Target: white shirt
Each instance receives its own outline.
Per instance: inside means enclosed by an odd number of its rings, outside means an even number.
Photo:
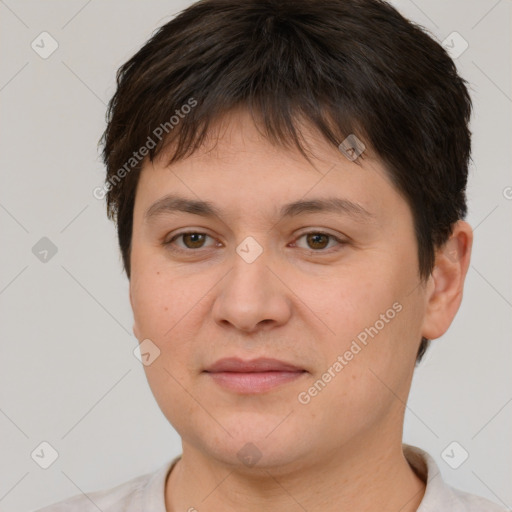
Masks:
[[[166,478],[175,463],[179,460],[179,456],[152,473],[140,476],[108,490],[99,491],[78,495],[36,511],[37,512],[98,512],[98,508],[103,512],[167,512],[165,506],[165,486]],[[486,499],[458,490],[447,485],[442,479],[439,468],[434,460],[429,454],[418,448],[403,444],[404,455],[419,476],[426,484],[425,494],[416,512],[504,512],[507,510]]]

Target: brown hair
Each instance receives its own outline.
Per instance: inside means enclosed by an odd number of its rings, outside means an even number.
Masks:
[[[305,155],[299,122],[308,122],[336,147],[350,134],[354,134],[381,159],[393,184],[411,207],[417,241],[420,279],[427,280],[435,264],[435,250],[447,241],[457,220],[465,218],[467,210],[465,193],[471,145],[471,134],[468,127],[472,107],[465,80],[460,77],[450,56],[425,30],[406,19],[388,3],[379,0],[203,0],[192,5],[159,29],[139,51],[118,70],[116,91],[109,104],[106,129],[102,137],[103,157],[107,170],[105,189],[108,217],[116,221],[120,247],[126,274],[130,278],[130,252],[135,194],[143,159],[153,159],[172,144],[173,150],[168,163],[190,156],[204,141],[210,125],[222,115],[241,105],[259,117],[266,135],[274,144],[295,145]],[[430,341],[422,337],[417,359],[421,359]]]

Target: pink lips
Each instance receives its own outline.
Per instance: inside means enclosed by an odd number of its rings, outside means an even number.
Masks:
[[[226,358],[218,361],[204,371],[218,384],[224,388],[236,392],[246,394],[254,394],[264,392],[283,384],[294,380],[302,376],[306,371],[289,363],[274,359],[262,358],[246,361],[236,358]]]

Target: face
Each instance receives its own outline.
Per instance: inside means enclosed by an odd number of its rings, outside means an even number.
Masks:
[[[417,247],[410,208],[388,180],[383,167],[366,152],[361,166],[348,159],[337,149],[305,129],[315,156],[310,164],[297,150],[274,146],[260,134],[247,113],[237,112],[226,118],[209,143],[190,157],[166,167],[164,158],[144,166],[137,189],[133,223],[130,294],[134,317],[134,333],[156,359],[145,367],[147,379],[161,410],[183,439],[183,444],[217,460],[240,465],[250,457],[271,468],[324,459],[338,451],[401,437],[402,416],[421,336],[425,310],[425,290],[418,277]]]

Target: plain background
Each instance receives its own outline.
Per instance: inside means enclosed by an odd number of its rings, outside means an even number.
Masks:
[[[128,296],[128,281],[122,272],[114,226],[106,218],[104,202],[93,198],[92,190],[102,184],[105,174],[96,145],[103,131],[106,105],[114,91],[116,70],[145,42],[152,32],[191,2],[110,0],[36,1],[0,0],[1,187],[0,192],[1,249],[0,262],[1,351],[0,364],[0,509],[6,512],[31,510],[78,493],[109,487],[154,470],[181,452],[179,438],[155,404],[140,363],[132,353],[136,345]],[[426,449],[434,456],[449,484],[512,507],[512,389],[510,376],[512,315],[511,166],[511,0],[460,0],[400,0],[392,3],[407,17],[428,29],[440,42],[456,30],[470,46],[456,60],[460,74],[469,81],[475,110],[472,122],[474,162],[470,170],[468,220],[475,230],[474,250],[461,309],[447,334],[435,342],[416,372],[406,416],[404,441]],[[40,468],[29,455],[43,440],[53,445],[60,457],[47,469]],[[469,452],[469,458],[457,469],[452,469],[440,455],[453,440]],[[30,45],[45,30],[58,42],[58,50],[43,60]],[[31,249],[44,236],[57,247],[57,253],[42,263]]]

